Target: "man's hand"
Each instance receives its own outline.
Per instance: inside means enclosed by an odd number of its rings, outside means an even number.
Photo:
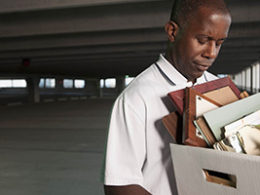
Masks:
[[[150,193],[145,190],[145,189],[138,185],[119,186],[107,186],[105,185],[104,187],[105,195],[151,195]]]

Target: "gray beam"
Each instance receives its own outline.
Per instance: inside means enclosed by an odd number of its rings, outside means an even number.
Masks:
[[[102,77],[113,77],[126,74],[127,75],[135,76],[155,61],[158,57],[157,53],[152,59],[151,56],[144,56],[132,58],[133,57],[127,58],[124,61],[120,60],[113,59],[105,61],[83,62],[82,61],[74,62],[69,61],[60,63],[61,62],[56,62],[56,64],[48,63],[41,63],[32,65],[30,68],[23,68],[19,64],[13,64],[9,65],[8,63],[2,64],[0,66],[0,70],[2,74],[16,73],[31,74],[36,74],[45,75],[43,74],[52,75],[66,75],[79,76]]]
[[[135,53],[123,52],[111,53],[107,53],[96,55],[85,55],[71,56],[67,56],[47,58],[43,57],[44,58],[35,58],[31,59],[31,65],[29,66],[45,65],[47,66],[48,64],[53,65],[74,64],[74,63],[87,65],[89,62],[94,63],[101,63],[105,64],[110,61],[117,61],[123,63],[124,63],[124,61],[133,59],[137,58],[158,56],[159,55],[158,51],[151,51],[147,52],[141,52]],[[4,60],[0,60],[0,67],[1,69],[1,65],[7,64],[11,65],[12,64],[20,65],[22,63],[21,59],[8,59]]]
[[[231,38],[243,38],[248,37],[252,38],[253,37],[260,38],[260,21],[256,22],[250,22],[236,23],[232,23],[229,34],[230,39]]]
[[[76,58],[81,55],[102,55],[106,53],[132,52],[137,53],[147,51],[145,52],[156,51],[164,51],[166,47],[166,42],[164,41],[152,42],[147,42],[131,43],[104,45],[100,45],[72,47],[64,47],[54,48],[40,49],[20,50],[14,51],[0,52],[0,59],[2,60],[10,58],[27,58],[25,57],[34,58],[44,57],[47,58],[57,57],[70,56],[75,56],[75,59]]]
[[[232,17],[232,21],[236,23],[245,22],[251,22],[260,21],[260,11],[259,13],[260,1],[258,0],[246,0],[248,1],[242,0],[231,0],[227,1],[226,1],[229,6],[231,13]]]
[[[221,64],[214,64],[210,70],[210,72],[214,73],[215,74],[235,74],[243,70],[248,67],[253,63],[256,61],[245,61],[247,60],[240,62],[235,61],[237,62],[230,63],[232,62]]]
[[[247,36],[249,37],[235,38],[231,38],[231,37],[227,39],[224,43],[223,48],[225,47],[226,48],[235,48],[252,47],[259,47],[260,43],[260,37],[253,37]]]
[[[160,52],[164,50],[166,46],[166,40],[164,41],[152,42],[153,38],[152,40],[147,40],[147,42],[139,42],[119,44],[105,45],[97,45],[82,47],[81,46],[77,47],[67,47],[69,48],[63,47],[56,48],[36,49],[29,50],[7,51],[2,51],[0,54],[0,59],[17,58],[25,58],[27,57],[32,58],[43,57],[48,58],[58,56],[56,57],[69,56],[73,56],[78,57],[78,55],[90,55],[94,54],[97,55],[102,55],[105,53],[132,52],[136,53],[145,51],[147,52],[152,51],[156,51]],[[252,53],[259,53],[260,49],[260,40],[253,38],[251,39],[236,39],[227,41],[221,50],[220,54],[231,53],[239,53],[238,56],[251,54]],[[139,39],[139,41],[144,41],[147,36],[143,36],[145,37]],[[158,36],[159,40],[162,36]]]
[[[7,0],[9,1],[4,0],[0,0],[1,7],[0,8],[0,13],[5,13],[20,12],[40,10],[47,9],[45,10],[52,9],[68,8],[79,7],[95,6],[106,5],[117,4],[128,3],[145,2],[152,1],[150,0],[130,0],[132,1],[126,0],[72,0],[74,1],[68,0],[40,0],[34,1],[36,0]],[[152,0],[155,1],[157,0]]]
[[[165,51],[166,43],[157,42],[153,43],[140,43],[136,45],[134,44],[119,45],[103,46],[99,46],[83,48],[74,49],[72,53],[73,48],[67,52],[63,48],[57,56],[57,52],[52,51],[48,51],[46,54],[41,56],[42,52],[38,53],[36,52],[34,56],[30,56],[25,55],[26,53],[22,55],[18,53],[11,57],[20,59],[24,57],[29,57],[33,60],[44,61],[50,63],[54,60],[61,60],[65,61],[69,60],[83,60],[87,61],[91,59],[98,59],[103,60],[109,58],[114,58],[118,57],[118,59],[124,61],[124,55],[130,55],[134,57],[141,55],[145,53],[149,54],[154,53],[160,53]],[[241,48],[235,48],[223,47],[219,55],[219,59],[234,59],[238,60],[247,58],[254,59],[259,58],[260,45],[258,48],[254,47],[250,48],[251,47]],[[10,55],[8,59],[7,57],[2,56],[1,61],[3,63],[10,61]],[[29,51],[28,55],[32,52]]]
[[[0,39],[1,46],[0,51],[24,50],[47,49],[55,48],[72,47],[88,46],[99,45],[120,44],[125,43],[123,44],[132,43],[147,42],[166,41],[167,39],[166,35],[163,28],[157,28],[153,29],[147,28],[136,30],[112,31],[107,31],[91,33],[67,34],[61,34],[50,36],[35,36],[31,37],[11,38],[6,38]]]
[[[158,28],[147,28],[127,30],[111,31],[92,32],[86,33],[64,34],[57,34],[41,36],[23,36],[14,38],[4,38],[0,39],[1,46],[0,51],[22,50],[37,49],[49,49],[53,48],[83,46],[103,44],[115,44],[135,42],[145,41],[149,42],[154,41],[165,41],[167,37],[162,26]],[[255,41],[260,39],[260,22],[256,23],[252,23],[234,24],[232,25],[229,37],[227,44],[234,40],[235,42],[237,38],[245,38],[249,37]]]
[[[219,56],[217,60],[221,60],[222,59],[227,60],[227,61],[231,59],[232,60],[241,61],[239,60],[246,59],[256,59],[260,57],[260,53],[258,52],[247,52],[246,55],[243,51],[241,52],[222,52]]]
[[[155,2],[132,4],[127,4],[108,6],[75,8],[60,10],[38,11],[25,13],[5,14],[1,15],[0,20],[1,28],[0,37],[14,37],[21,36],[44,35],[53,34],[89,32],[119,30],[128,30],[141,28],[155,28],[162,27],[168,21],[170,13],[170,7],[163,1],[155,1]]]
[[[85,32],[102,31],[122,29],[129,29],[148,28],[161,27],[168,21],[172,2],[170,1],[161,1],[149,1],[138,3],[131,3],[106,5],[91,7],[79,7],[77,8],[73,7],[69,9],[56,9],[55,8],[49,10],[4,14],[1,15],[0,23],[2,24],[0,37],[13,37],[20,36],[41,35],[63,33],[74,33]],[[260,13],[259,11],[260,3],[255,1],[251,2],[247,1],[240,5],[230,5],[234,23],[249,22],[260,22]]]

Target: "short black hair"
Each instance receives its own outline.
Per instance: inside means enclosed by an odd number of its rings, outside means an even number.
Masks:
[[[230,12],[224,0],[174,0],[174,4],[173,4],[171,16],[170,20],[175,22],[178,24],[182,24],[187,22],[196,12],[200,7],[207,7],[215,10],[216,11],[221,13],[230,15]]]

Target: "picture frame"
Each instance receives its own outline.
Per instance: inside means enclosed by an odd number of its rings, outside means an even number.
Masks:
[[[208,147],[208,143],[206,142],[202,132],[199,131],[196,127],[194,123],[195,120],[204,113],[210,111],[219,107],[222,106],[222,105],[215,101],[202,94],[193,88],[186,88],[185,91],[185,97],[183,116],[183,129],[182,140],[183,144],[187,145],[204,147]]]
[[[224,105],[230,103],[239,99],[241,99],[240,95],[240,91],[229,77],[226,77],[222,78],[207,82],[202,84],[196,85],[191,88],[195,89],[198,92],[204,95],[210,97],[215,95],[212,94],[214,90],[217,93],[219,93],[219,90],[224,90],[226,94],[229,92],[228,94],[233,98],[229,98],[231,99],[225,98],[228,102],[219,102],[220,103]],[[179,90],[168,93],[168,97],[169,96],[180,115],[184,114],[183,113],[184,107],[184,103],[185,89],[180,89],[182,90]],[[218,96],[219,99],[222,96]],[[218,102],[218,101],[218,99],[214,100]]]

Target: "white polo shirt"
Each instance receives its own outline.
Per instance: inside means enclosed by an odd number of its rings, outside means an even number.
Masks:
[[[118,186],[136,184],[141,186],[153,195],[166,195],[177,194],[169,146],[174,141],[163,126],[161,119],[174,110],[173,104],[166,95],[170,92],[193,85],[181,74],[161,55],[159,60],[154,64],[149,67],[135,78],[130,84],[120,95],[115,102],[112,111],[108,134],[104,168],[104,184]],[[201,77],[196,80],[198,84],[217,79],[217,77],[207,72],[205,72]]]

